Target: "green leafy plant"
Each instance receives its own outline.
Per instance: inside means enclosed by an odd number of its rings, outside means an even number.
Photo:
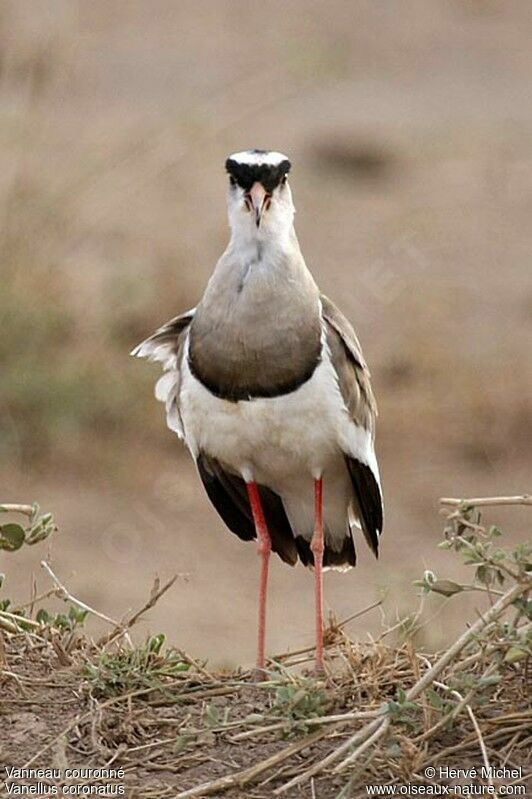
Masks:
[[[293,683],[279,685],[275,689],[273,701],[273,710],[280,715],[295,721],[309,719],[323,714],[327,701],[327,695],[315,680],[301,677]]]
[[[189,670],[189,664],[183,660],[175,650],[169,649],[163,652],[165,637],[162,633],[148,639],[144,645],[134,648],[120,648],[112,652],[102,651],[94,661],[87,660],[84,666],[84,674],[88,681],[91,694],[99,698],[105,698],[148,688],[164,689],[170,680]]]
[[[81,609],[73,605],[70,605],[67,613],[50,614],[47,610],[43,608],[39,609],[36,615],[36,621],[45,626],[50,626],[63,631],[72,631],[83,625],[89,612],[88,610]]]
[[[510,581],[518,581],[532,571],[532,544],[525,541],[512,549],[499,546],[498,540],[502,533],[496,525],[485,528],[482,524],[481,512],[475,507],[464,502],[449,514],[444,533],[445,539],[439,544],[439,548],[453,551],[461,556],[465,564],[475,567],[473,583],[461,584],[449,579],[439,579],[432,570],[426,570],[422,578],[414,583],[422,589],[423,593],[435,593],[448,597],[467,591],[478,591],[496,594],[500,594],[502,589]],[[530,619],[532,619],[532,601],[520,596],[514,604]]]
[[[49,537],[57,528],[51,513],[41,513],[39,505],[35,503],[31,505],[5,503],[0,505],[0,514],[13,514],[26,516],[27,521],[24,525],[17,522],[7,522],[0,524],[0,551],[15,552],[25,545],[32,546]],[[11,600],[5,597],[0,600],[0,627],[11,632],[30,629],[35,625],[35,621],[26,620],[26,612],[22,609],[17,609],[16,613],[10,612]],[[5,582],[5,574],[0,573],[0,590]]]
[[[41,514],[39,504],[30,505],[0,504],[0,513],[13,513],[25,515],[28,520],[26,525],[13,522],[8,522],[0,525],[0,550],[12,552],[18,550],[25,544],[31,546],[45,539],[58,529],[50,513]]]
[[[415,702],[408,700],[406,692],[403,688],[398,687],[396,691],[396,697],[387,703],[386,707],[390,716],[395,722],[403,724],[414,729],[417,725],[417,720],[418,716],[421,711],[421,707]]]
[[[222,709],[217,705],[213,703],[206,705],[203,715],[203,718],[208,728],[212,728],[220,726],[224,726],[228,724],[230,715],[230,708],[226,706]]]

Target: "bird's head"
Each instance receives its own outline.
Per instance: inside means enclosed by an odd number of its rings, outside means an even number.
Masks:
[[[255,149],[236,153],[227,158],[225,165],[229,177],[228,198],[228,209],[229,219],[232,229],[254,237],[259,237],[287,232],[291,229],[295,211],[287,178],[291,165],[289,160],[283,153]]]

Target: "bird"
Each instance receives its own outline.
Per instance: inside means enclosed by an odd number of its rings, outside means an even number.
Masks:
[[[315,673],[324,673],[323,614],[323,570],[330,568],[346,570],[356,565],[354,535],[358,528],[376,557],[383,528],[383,499],[375,448],[376,404],[367,365],[353,327],[336,305],[320,291],[305,262],[294,229],[295,209],[288,177],[292,164],[287,156],[277,151],[253,149],[232,154],[225,160],[230,237],[197,306],[169,320],[130,353],[162,363],[163,371],[155,386],[155,397],[165,404],[167,426],[182,439],[191,454],[208,497],[226,526],[243,541],[256,540],[261,561],[258,604],[257,671],[264,674],[268,577],[271,551],[290,566],[299,561],[314,571]]]

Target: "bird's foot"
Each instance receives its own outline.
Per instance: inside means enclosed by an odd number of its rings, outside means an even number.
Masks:
[[[316,678],[321,679],[326,677],[326,671],[324,667],[323,663],[316,662],[313,669],[313,674]]]
[[[251,674],[251,678],[254,683],[262,682],[268,679],[268,672],[264,667],[256,666],[253,670]]]

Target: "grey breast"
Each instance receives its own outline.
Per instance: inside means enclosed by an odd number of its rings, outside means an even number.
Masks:
[[[321,357],[321,329],[319,295],[317,288],[301,259],[288,259],[272,266],[232,263],[229,258],[226,263],[219,264],[199,305],[191,326],[189,344],[189,362],[192,373],[214,394],[230,401],[247,400],[260,397],[274,397],[292,392],[311,377]]]

